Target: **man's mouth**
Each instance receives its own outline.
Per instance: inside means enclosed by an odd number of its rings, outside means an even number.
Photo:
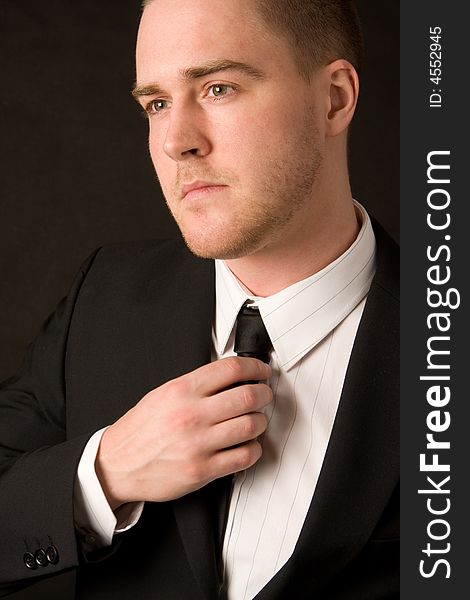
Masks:
[[[196,180],[194,181],[183,185],[181,191],[181,195],[182,199],[186,200],[190,199],[194,199],[210,193],[219,191],[227,186],[223,184],[200,180]]]

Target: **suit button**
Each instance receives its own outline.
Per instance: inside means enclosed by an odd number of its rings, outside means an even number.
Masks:
[[[48,565],[49,562],[44,549],[42,548],[40,549],[39,549],[35,552],[34,557],[38,566],[44,567]]]
[[[50,563],[54,565],[58,563],[59,561],[59,554],[57,549],[55,546],[51,545],[46,550],[46,556],[49,562]]]
[[[35,558],[33,554],[29,552],[28,552],[24,554],[23,559],[24,563],[28,568],[33,570],[37,568],[37,564]]]
[[[94,545],[96,542],[96,537],[92,534],[87,534],[85,537],[85,542],[89,545]]]

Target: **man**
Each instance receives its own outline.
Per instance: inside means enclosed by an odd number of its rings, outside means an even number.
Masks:
[[[366,211],[352,200],[347,169],[347,132],[357,103],[360,34],[351,3],[260,0],[152,0],[145,5],[137,43],[137,80],[134,95],[149,116],[149,150],[167,202],[193,255],[177,242],[130,244],[101,249],[86,261],[69,293],[30,350],[21,374],[3,385],[0,408],[2,549],[0,583],[7,592],[47,575],[76,568],[76,598],[250,599],[313,598],[388,598],[397,594],[398,482],[397,419],[397,302],[396,250],[382,229],[372,227]],[[254,337],[267,336],[266,363],[252,357],[234,356],[247,318],[263,325]]]

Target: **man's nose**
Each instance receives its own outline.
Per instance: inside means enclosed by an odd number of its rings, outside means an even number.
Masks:
[[[171,158],[176,161],[181,161],[187,158],[197,156],[206,156],[211,150],[211,145],[207,133],[207,129],[204,116],[200,107],[183,104],[178,105],[174,104],[171,109],[168,126],[163,146],[164,152]]]

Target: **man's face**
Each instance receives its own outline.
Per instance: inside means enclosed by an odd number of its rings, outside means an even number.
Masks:
[[[197,255],[213,258],[238,258],[288,241],[302,220],[305,207],[312,202],[315,180],[321,168],[324,134],[319,114],[323,103],[316,87],[299,76],[292,52],[286,40],[275,36],[254,11],[249,1],[229,0],[155,0],[144,10],[137,43],[137,90],[141,93],[139,100],[149,113],[149,144],[151,156],[168,205],[190,249]]]

